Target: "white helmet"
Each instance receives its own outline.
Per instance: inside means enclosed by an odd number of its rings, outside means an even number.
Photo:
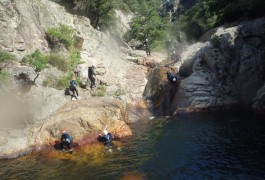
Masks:
[[[176,80],[176,78],[173,78],[174,83]]]
[[[106,131],[105,129],[103,132],[104,135],[107,135],[108,133],[107,129]]]

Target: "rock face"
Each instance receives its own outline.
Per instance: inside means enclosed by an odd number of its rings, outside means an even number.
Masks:
[[[204,37],[205,43],[197,43],[189,46],[181,55],[181,64],[175,64],[176,69],[179,69],[179,73],[182,78],[178,87],[171,97],[167,97],[170,92],[166,86],[169,82],[165,82],[165,76],[162,72],[164,68],[160,68],[152,70],[149,77],[149,81],[146,87],[145,94],[151,97],[155,107],[162,109],[162,114],[168,114],[166,107],[170,107],[173,114],[184,111],[197,111],[224,108],[238,107],[253,108],[259,111],[264,111],[264,80],[265,67],[264,63],[265,57],[265,19],[261,18],[253,21],[246,22],[234,27],[226,28],[222,27],[215,29],[215,31],[210,37],[210,39],[206,39],[206,34]]]
[[[152,114],[155,116],[164,116],[171,115],[173,114],[172,110],[172,97],[174,97],[178,87],[179,83],[174,83],[168,82],[167,76],[166,73],[171,70],[172,67],[156,67],[149,70],[148,81],[144,92],[144,96],[147,101],[149,106],[152,110]]]
[[[147,115],[147,110],[142,100],[142,93],[147,82],[145,78],[147,67],[140,65],[136,62],[129,61],[126,58],[128,54],[134,54],[132,50],[122,43],[116,41],[110,34],[101,32],[92,28],[89,19],[84,17],[74,15],[67,13],[63,7],[50,0],[32,0],[18,1],[0,0],[0,27],[2,31],[0,35],[0,49],[9,51],[17,57],[16,65],[7,68],[11,76],[9,88],[0,86],[1,90],[0,96],[5,97],[14,96],[17,101],[13,101],[9,98],[10,105],[5,112],[0,111],[1,115],[6,113],[5,117],[0,115],[0,157],[15,157],[26,152],[30,151],[32,147],[48,144],[58,137],[59,128],[69,128],[69,132],[73,134],[75,139],[82,143],[89,142],[101,131],[106,128],[117,137],[121,137],[131,135],[131,131],[126,124]],[[104,84],[106,88],[105,98],[91,98],[91,92],[79,89],[82,99],[72,103],[70,96],[65,96],[64,91],[42,86],[43,82],[47,76],[58,77],[63,76],[62,72],[55,68],[50,67],[41,72],[34,85],[32,83],[36,75],[33,69],[19,64],[20,60],[26,55],[31,53],[38,49],[45,53],[49,53],[51,50],[45,36],[47,29],[62,24],[66,25],[76,30],[76,36],[82,41],[79,45],[82,60],[84,63],[80,65],[82,81],[86,82],[88,66],[95,64],[97,77],[96,84]],[[118,11],[117,14],[120,18],[119,23],[123,33],[126,29],[130,19]],[[144,52],[137,53],[138,59],[145,58],[139,56],[145,56]],[[21,88],[25,90],[22,94],[17,90]],[[14,111],[10,111],[9,107],[17,107]],[[0,103],[0,106],[5,106],[5,103]],[[116,97],[121,100],[109,98]],[[65,122],[69,126],[64,126]],[[11,116],[12,113],[17,116]]]
[[[113,98],[92,98],[88,99],[84,99],[68,103],[59,109],[53,116],[46,120],[39,129],[39,126],[32,128],[33,134],[36,138],[33,140],[33,144],[47,144],[59,139],[61,134],[61,130],[63,129],[69,132],[73,136],[75,140],[80,142],[85,141],[84,137],[88,136],[92,136],[93,141],[96,141],[97,135],[106,129],[113,134],[115,138],[120,138],[132,135],[132,133],[129,127],[125,122],[128,118],[127,113],[125,107],[120,100]]]
[[[48,119],[43,122],[35,123],[32,127],[32,123],[28,126],[17,125],[16,128],[8,129],[6,128],[1,131],[0,146],[0,154],[1,158],[13,158],[24,154],[33,150],[37,150],[45,145],[54,145],[55,141],[60,139],[60,134],[62,129],[67,130],[73,137],[75,142],[77,142],[81,145],[87,143],[95,142],[99,133],[106,129],[114,135],[114,138],[120,138],[132,135],[132,133],[129,127],[125,122],[128,117],[123,104],[120,100],[113,98],[92,98],[69,102],[63,106]]]
[[[174,106],[176,111],[183,109],[190,108],[194,110],[228,106],[239,104],[250,108],[254,99],[254,106],[260,106],[262,99],[264,79],[264,69],[265,47],[264,41],[265,33],[265,19],[258,19],[254,21],[247,22],[235,27],[225,28],[221,27],[217,29],[215,33],[211,35],[211,39],[203,44],[201,44],[201,48],[195,53],[191,51],[194,55],[184,59],[184,66],[180,68],[180,74],[183,74],[188,77],[182,81],[174,99]],[[186,62],[189,66],[185,65]]]

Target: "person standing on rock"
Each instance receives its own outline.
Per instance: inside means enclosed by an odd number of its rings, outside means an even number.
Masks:
[[[80,99],[77,88],[77,82],[74,76],[73,75],[71,82],[70,80],[70,84],[69,88],[71,92],[72,90],[73,96],[74,97],[77,99]],[[72,100],[74,100],[73,97]]]
[[[95,83],[95,79],[96,75],[94,69],[95,69],[95,65],[94,64],[92,65],[88,68],[88,79],[89,77],[91,84],[90,82],[90,87],[92,91],[94,87],[96,87]]]
[[[150,56],[150,51],[149,42],[147,38],[143,43],[144,48],[146,52],[147,56]]]
[[[74,73],[76,77],[79,77],[80,75],[80,71],[81,73],[80,69],[81,68],[77,65],[74,70]]]
[[[67,150],[72,151],[73,141],[73,140],[72,136],[69,135],[67,131],[63,130],[60,132],[62,133],[61,138],[61,142],[62,148]]]

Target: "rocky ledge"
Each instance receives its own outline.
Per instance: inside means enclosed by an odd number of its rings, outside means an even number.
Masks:
[[[67,131],[74,137],[74,142],[80,145],[96,142],[98,134],[102,132],[102,130],[106,129],[113,134],[115,139],[127,137],[132,135],[132,131],[127,124],[128,116],[125,105],[120,100],[113,98],[100,97],[94,98],[90,97],[74,101],[70,101],[56,111],[47,119],[41,123],[38,123],[33,126],[14,129],[5,129],[2,134],[0,141],[0,152],[1,158],[13,158],[35,151],[39,151],[47,147],[53,146],[60,138],[60,132],[62,128]]]

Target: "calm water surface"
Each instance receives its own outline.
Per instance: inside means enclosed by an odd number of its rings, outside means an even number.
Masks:
[[[265,122],[259,118],[252,115],[230,115],[223,113],[213,113],[211,114],[188,114],[182,115],[172,118],[157,118],[150,120],[146,120],[132,125],[134,136],[128,141],[123,143],[115,142],[122,150],[114,149],[112,153],[106,152],[101,145],[90,145],[76,151],[72,154],[53,151],[47,154],[37,154],[26,156],[12,160],[0,160],[0,179],[96,179],[173,179],[265,179]]]

